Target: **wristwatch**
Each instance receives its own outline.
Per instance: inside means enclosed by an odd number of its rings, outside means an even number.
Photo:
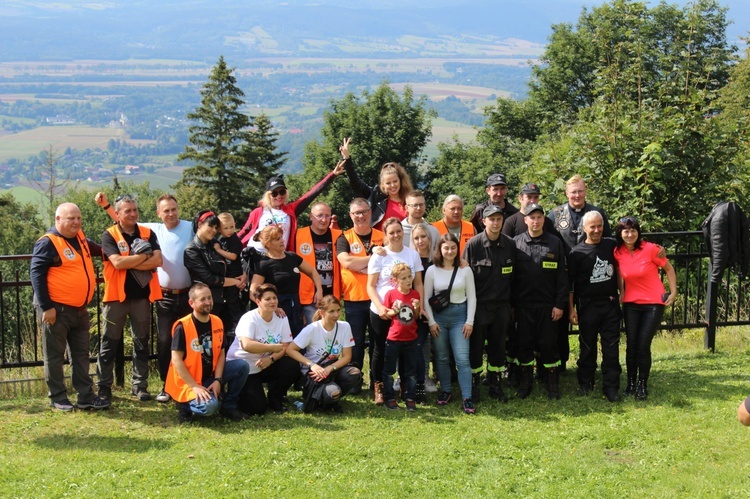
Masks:
[[[213,380],[216,381],[218,381],[221,385],[223,382],[223,377],[217,377]]]
[[[337,371],[338,368],[333,364],[331,366],[333,371]]]

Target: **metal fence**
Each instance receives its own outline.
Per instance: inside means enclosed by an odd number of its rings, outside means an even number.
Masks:
[[[714,335],[716,326],[750,325],[750,297],[745,286],[731,270],[726,271],[722,283],[712,290],[716,305],[714,309],[706,311],[710,272],[709,260],[701,231],[685,232],[655,233],[643,234],[647,239],[664,246],[677,273],[679,294],[674,304],[667,309],[661,330],[673,330],[706,328],[706,348],[714,349]],[[32,294],[28,271],[31,255],[0,256],[0,309],[0,369],[43,366],[39,327],[32,303]],[[101,330],[100,314],[101,284],[90,307],[92,318],[91,362],[95,361]],[[129,345],[125,345],[120,351],[116,379],[117,384],[123,385],[123,362],[131,359],[126,355]],[[153,359],[156,346],[156,332],[154,315],[152,310],[151,349]],[[706,318],[713,315],[716,319],[709,325]]]

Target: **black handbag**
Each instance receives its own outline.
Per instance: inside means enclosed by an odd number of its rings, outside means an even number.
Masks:
[[[448,288],[435,294],[428,299],[429,304],[434,314],[442,311],[448,307],[450,303],[450,294],[454,281],[458,268],[459,267],[454,267],[451,279]]]

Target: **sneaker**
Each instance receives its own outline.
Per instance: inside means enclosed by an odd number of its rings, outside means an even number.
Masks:
[[[167,403],[171,400],[171,396],[162,389],[162,391],[156,396],[155,400],[160,403]]]
[[[394,382],[393,383],[393,388],[394,392],[399,392],[401,389],[401,382],[400,378],[396,378]]]
[[[415,412],[416,410],[416,401],[412,399],[408,399],[405,401],[406,409],[407,411],[411,412]]]
[[[437,393],[438,389],[436,384],[434,380],[433,379],[429,377],[425,379],[425,384],[424,382],[426,392],[429,393]]]
[[[475,414],[475,408],[473,403],[471,399],[469,398],[465,398],[467,399],[463,399],[462,408],[465,414]]]
[[[98,397],[106,400],[110,402],[111,402],[112,398],[112,393],[111,388],[107,387],[99,387],[98,393]]]
[[[78,401],[76,405],[79,409],[89,409],[98,410],[107,409],[112,405],[109,399],[97,396],[87,401]]]
[[[138,400],[143,402],[152,400],[151,394],[145,388],[137,387],[133,387],[131,391],[132,395],[136,397]]]
[[[220,412],[222,416],[233,421],[238,422],[248,418],[249,416],[236,408],[231,409],[222,409]]]
[[[417,383],[415,389],[415,402],[423,404],[427,402],[425,386],[425,383]]]
[[[452,400],[452,396],[450,392],[449,392],[444,391],[440,393],[436,404],[441,406],[446,405]]]
[[[397,402],[396,399],[390,399],[386,401],[385,401],[384,405],[387,409],[392,410],[396,410],[400,409],[400,407]]]
[[[188,409],[181,407],[178,410],[178,424],[185,424],[193,422],[193,416],[192,412]]]
[[[66,398],[58,401],[50,401],[50,405],[57,410],[64,412],[69,412],[73,411],[74,407],[72,403]]]

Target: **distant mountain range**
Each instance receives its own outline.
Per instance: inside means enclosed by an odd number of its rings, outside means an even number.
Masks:
[[[585,3],[571,0],[377,0],[323,0],[315,1],[289,0],[284,2],[265,0],[184,0],[179,2],[171,0],[112,0],[96,3],[85,0],[50,1],[38,0],[34,2],[0,1],[0,61],[152,58],[193,60],[213,62],[220,53],[236,60],[272,56],[317,57],[350,57],[349,47],[367,41],[367,54],[356,53],[356,57],[371,56],[405,57],[424,56],[443,56],[447,54],[416,53],[414,49],[392,50],[404,36],[483,43],[512,38],[539,43],[545,43],[552,23],[576,21]],[[750,3],[745,0],[730,0],[730,18],[738,20],[728,33],[732,42],[750,26]],[[382,53],[378,53],[378,41],[382,41]]]

